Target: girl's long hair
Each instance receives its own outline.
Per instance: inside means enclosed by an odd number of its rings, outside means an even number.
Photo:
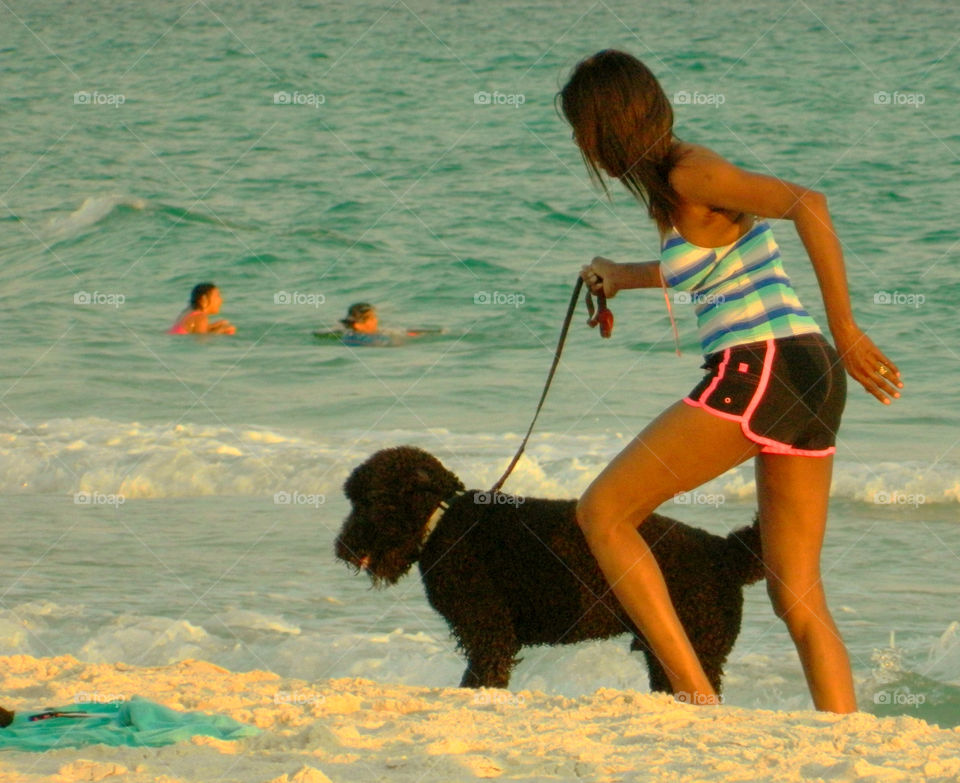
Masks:
[[[607,49],[580,61],[575,67],[567,83],[557,95],[563,115],[572,127],[575,139],[593,182],[600,185],[609,199],[609,192],[597,166],[601,163],[611,177],[618,178],[632,194],[646,205],[650,216],[664,232],[671,226],[673,212],[680,198],[669,182],[668,176],[678,157],[673,135],[673,112],[670,102],[653,73],[640,61],[628,53]]]

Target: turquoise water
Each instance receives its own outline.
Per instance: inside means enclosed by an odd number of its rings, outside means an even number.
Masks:
[[[350,670],[317,651],[322,643],[362,652],[365,676],[442,685],[456,681],[460,662],[412,579],[401,600],[366,587],[331,558],[328,544],[346,509],[338,490],[351,467],[378,448],[410,441],[433,451],[471,486],[488,486],[505,466],[533,414],[576,272],[594,254],[625,261],[657,258],[657,232],[621,187],[608,203],[592,187],[552,99],[578,58],[607,46],[626,49],[648,62],[674,97],[679,137],[708,145],[735,163],[825,191],[844,250],[854,309],[862,327],[901,367],[907,388],[890,409],[852,386],[840,439],[824,563],[832,599],[869,709],[873,687],[893,670],[936,681],[922,712],[956,704],[960,657],[955,639],[960,478],[960,340],[956,218],[960,147],[955,8],[927,1],[905,19],[900,5],[773,4],[748,11],[726,1],[703,6],[553,3],[520,8],[492,3],[197,4],[101,5],[14,2],[0,10],[2,172],[0,176],[0,326],[5,336],[0,418],[0,478],[8,568],[0,587],[0,642],[6,650],[158,662],[198,650],[228,665],[330,676]],[[677,306],[684,355],[677,359],[661,294],[627,291],[612,302],[618,324],[609,342],[577,321],[529,451],[506,489],[530,495],[574,497],[643,424],[696,383],[700,373],[693,312]],[[728,695],[736,703],[785,708],[808,704],[792,647],[754,587]],[[545,689],[643,686],[642,667],[615,643],[558,652],[517,679]],[[391,349],[352,349],[311,337],[313,329],[330,327],[358,299],[375,302],[386,327],[440,325],[444,334]],[[195,282],[217,281],[237,337],[208,341],[165,336]],[[744,466],[707,486],[726,500],[719,508],[684,506],[667,512],[720,532],[749,518],[754,501],[751,470]],[[825,324],[815,279],[792,225],[774,223],[787,270],[811,313]],[[184,564],[175,601],[110,576],[120,563],[141,566],[150,586],[171,578],[164,565]],[[272,503],[277,491],[324,497],[308,509]],[[249,582],[290,567],[303,573],[264,592]],[[170,536],[163,554],[134,531],[156,527]],[[244,579],[210,577],[231,562]],[[183,597],[210,588],[209,607]],[[888,663],[892,630],[899,663]],[[313,524],[317,547],[302,551]]]

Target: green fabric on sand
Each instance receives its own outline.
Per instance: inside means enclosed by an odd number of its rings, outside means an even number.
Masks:
[[[229,717],[198,712],[180,712],[139,697],[133,697],[128,701],[99,704],[78,704],[22,712],[18,710],[12,724],[0,730],[0,750],[43,751],[63,747],[77,747],[95,744],[115,746],[162,746],[186,740],[195,735],[211,736],[223,740],[234,740],[259,734],[259,729],[239,722]],[[55,717],[32,721],[29,716],[51,710],[67,713],[82,713],[85,717]]]

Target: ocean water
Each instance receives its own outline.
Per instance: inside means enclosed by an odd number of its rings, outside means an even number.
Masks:
[[[432,686],[456,685],[463,665],[415,575],[381,593],[332,558],[332,540],[348,509],[339,489],[352,467],[379,448],[410,442],[432,451],[470,486],[488,487],[506,466],[534,411],[577,269],[596,254],[624,261],[657,258],[657,233],[628,193],[612,185],[610,202],[593,189],[552,99],[577,59],[604,47],[624,48],[648,62],[675,100],[677,135],[710,146],[735,163],[825,191],[844,250],[854,309],[861,325],[904,372],[904,397],[886,408],[852,385],[841,432],[822,567],[832,608],[851,653],[862,709],[960,725],[960,395],[958,206],[960,162],[957,7],[927,0],[906,18],[897,3],[697,4],[433,2],[99,4],[12,1],[1,9],[0,329],[4,337],[0,392],[0,536],[0,651],[155,665],[190,657],[306,678],[353,676]],[[661,293],[624,292],[611,303],[618,319],[613,340],[603,341],[578,318],[529,450],[505,489],[526,496],[574,497],[651,418],[697,383],[700,365],[692,311],[676,306],[684,355],[676,357]],[[727,668],[728,703],[786,710],[811,706],[794,648],[759,584],[748,589],[743,632]],[[578,694],[602,687],[646,688],[645,668],[623,640],[527,651],[510,687]],[[668,504],[665,513],[721,533],[750,519],[755,503],[752,469],[744,465],[703,488],[712,503]],[[360,299],[376,303],[385,327],[436,326],[442,333],[395,348],[352,348],[313,338]],[[195,282],[218,283],[235,338],[179,339],[164,335]],[[774,224],[788,272],[809,310],[826,326],[816,281],[792,225]]]

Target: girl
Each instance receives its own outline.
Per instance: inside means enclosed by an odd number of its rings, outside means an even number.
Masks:
[[[181,312],[173,326],[168,330],[169,334],[217,333],[235,335],[235,327],[225,319],[210,322],[207,316],[218,314],[223,301],[218,287],[211,283],[200,283],[192,289],[188,308]]]
[[[593,181],[605,186],[597,168],[620,181],[645,204],[661,235],[662,260],[643,263],[618,263],[596,256],[580,273],[591,290],[613,297],[619,290],[670,285],[688,292],[696,308],[707,373],[689,396],[669,407],[633,440],[590,485],[577,505],[577,520],[608,582],[663,664],[678,699],[704,704],[717,700],[674,610],[657,564],[636,528],[665,500],[696,487],[754,456],[762,546],[768,593],[776,613],[785,622],[798,651],[816,708],[849,713],[857,708],[848,654],[828,609],[818,567],[826,520],[835,438],[845,400],[845,371],[886,405],[902,386],[898,369],[857,326],[851,310],[841,250],[823,194],[779,179],[743,171],[707,148],[679,140],[673,133],[672,106],[651,71],[628,53],[606,49],[578,63],[558,98]],[[802,307],[784,272],[770,227],[764,218],[792,219],[817,274],[836,351]]]

